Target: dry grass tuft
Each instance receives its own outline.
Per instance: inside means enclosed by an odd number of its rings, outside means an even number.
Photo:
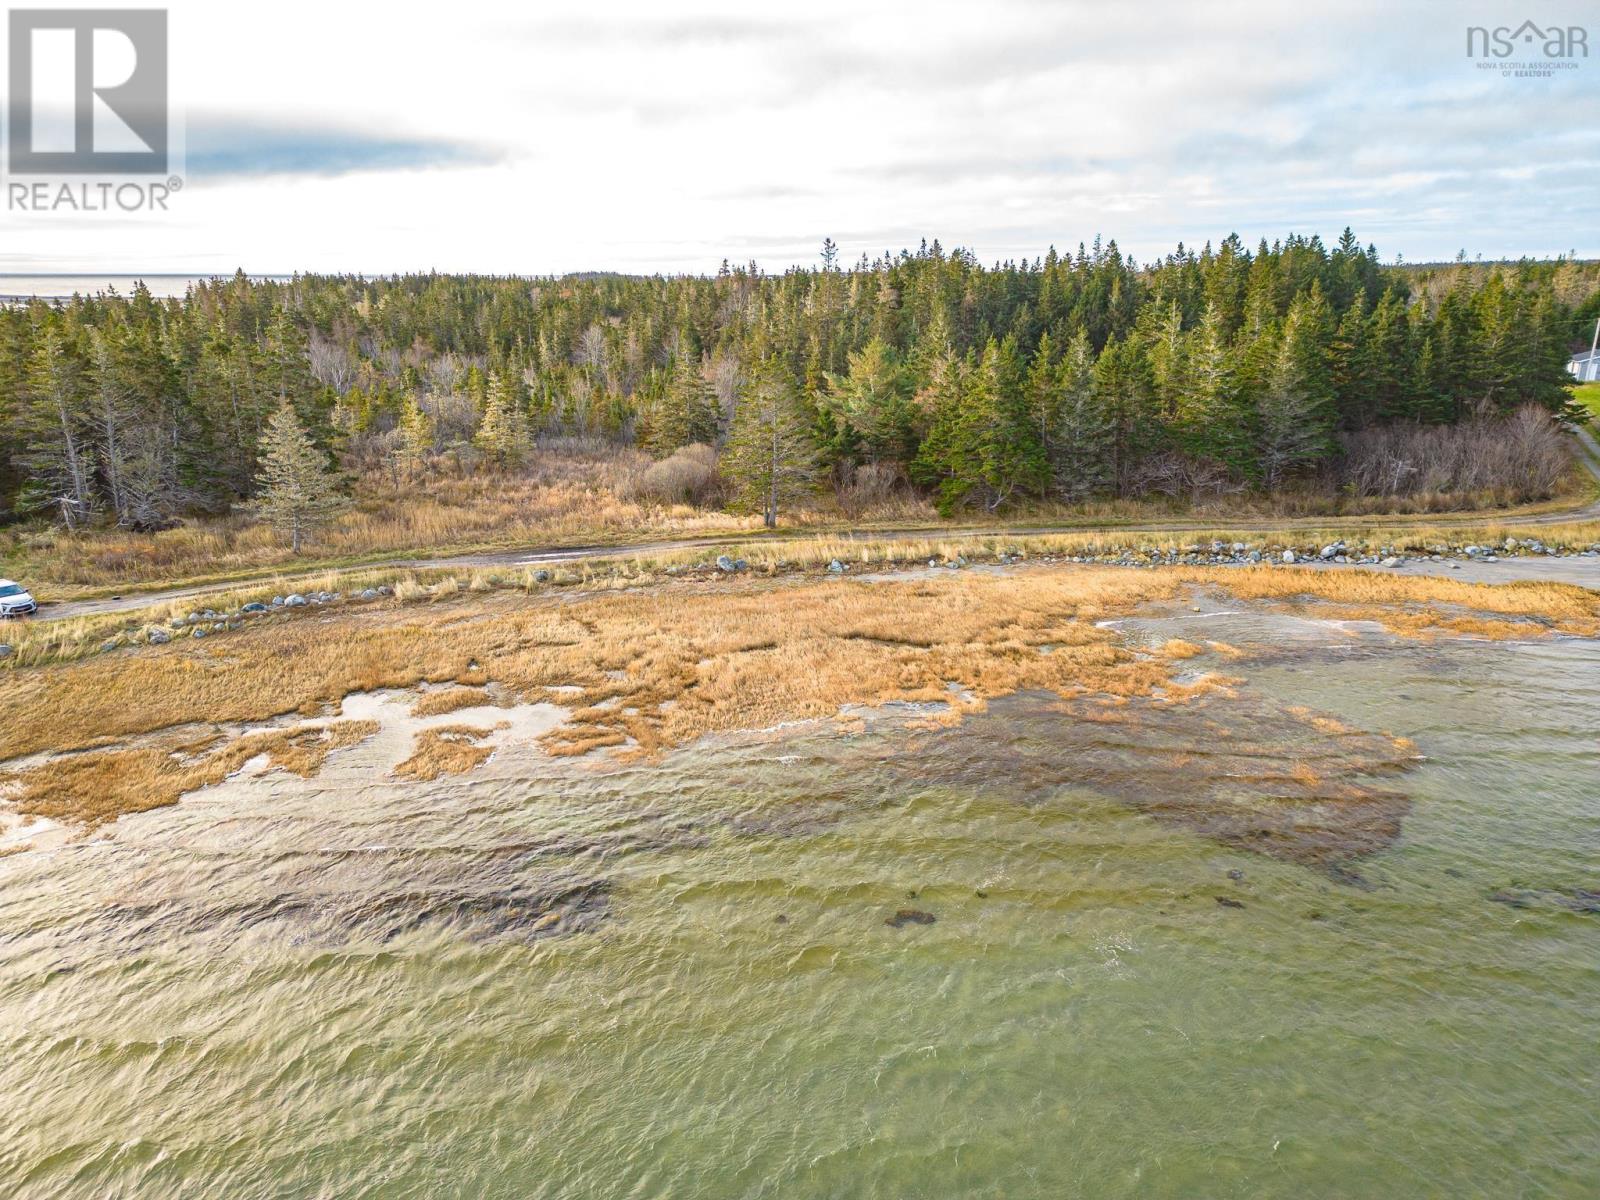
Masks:
[[[1159,648],[1158,652],[1162,657],[1173,660],[1184,660],[1199,656],[1205,652],[1205,648],[1187,640],[1174,638],[1169,640]]]
[[[411,714],[416,717],[426,717],[446,714],[468,708],[484,706],[495,703],[485,686],[455,686],[425,693],[412,704]]]
[[[13,803],[19,812],[92,827],[128,814],[175,804],[184,794],[222,781],[256,757],[265,755],[269,769],[282,769],[306,778],[316,773],[332,751],[355,745],[378,730],[376,721],[352,720],[296,729],[261,731],[243,736],[210,753],[204,753],[215,741],[204,740],[185,746],[147,746],[60,756],[8,780],[19,786]]]
[[[444,775],[461,775],[473,769],[492,756],[493,748],[481,743],[494,732],[507,727],[508,723],[502,722],[493,727],[483,728],[457,724],[429,728],[417,733],[412,755],[394,768],[394,775],[425,781],[433,781]]]
[[[1342,620],[1371,620],[1403,636],[1425,636],[1442,632],[1496,639],[1520,638],[1558,632],[1590,637],[1600,634],[1600,594],[1573,584],[1526,581],[1490,585],[1429,576],[1394,577],[1361,571],[1339,572],[1256,567],[1235,569],[1222,576],[1189,568],[1180,573],[1193,582],[1215,581],[1239,599],[1269,600],[1316,607],[1316,614]]]

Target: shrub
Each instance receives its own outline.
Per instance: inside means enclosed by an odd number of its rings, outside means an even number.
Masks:
[[[853,517],[883,506],[897,493],[903,480],[902,472],[895,463],[865,463],[846,470],[836,487],[840,508]]]
[[[675,450],[669,457],[649,465],[632,482],[632,498],[664,504],[690,504],[701,506],[713,498],[720,486],[716,453],[710,446],[695,444]]]
[[[1403,423],[1374,427],[1344,435],[1338,473],[1340,484],[1353,494],[1372,496],[1401,496],[1494,493],[1509,502],[1523,502],[1552,496],[1570,464],[1570,450],[1560,424],[1546,409],[1528,404],[1508,416],[1478,416],[1451,427]]]
[[[1212,460],[1192,457],[1175,452],[1168,452],[1152,456],[1140,462],[1133,472],[1134,493],[1138,495],[1156,494],[1176,498],[1187,498],[1197,502],[1244,490],[1245,485],[1230,474],[1226,467]]]

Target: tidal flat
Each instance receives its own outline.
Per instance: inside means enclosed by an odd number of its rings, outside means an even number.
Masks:
[[[16,1196],[359,1194],[810,1196],[1584,1194],[1600,1171],[1596,987],[1600,982],[1600,594],[1569,584],[1484,585],[1368,573],[1022,568],[853,579],[722,580],[609,595],[465,596],[426,606],[377,605],[7,676],[0,686],[9,829],[0,863],[0,1086],[15,1098],[0,1171]]]

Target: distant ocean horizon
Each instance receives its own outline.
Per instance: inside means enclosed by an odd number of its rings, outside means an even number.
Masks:
[[[14,302],[32,299],[62,299],[77,295],[87,296],[114,290],[123,295],[129,295],[141,279],[154,297],[161,298],[182,297],[194,285],[206,280],[231,278],[232,272],[212,274],[154,273],[112,274],[54,274],[46,273],[14,274],[0,273],[0,302]],[[292,276],[249,274],[252,280],[285,280]]]

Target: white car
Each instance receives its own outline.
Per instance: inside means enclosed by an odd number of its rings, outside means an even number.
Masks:
[[[37,604],[29,592],[20,585],[10,580],[0,579],[0,618],[9,618],[32,614],[37,610]]]

